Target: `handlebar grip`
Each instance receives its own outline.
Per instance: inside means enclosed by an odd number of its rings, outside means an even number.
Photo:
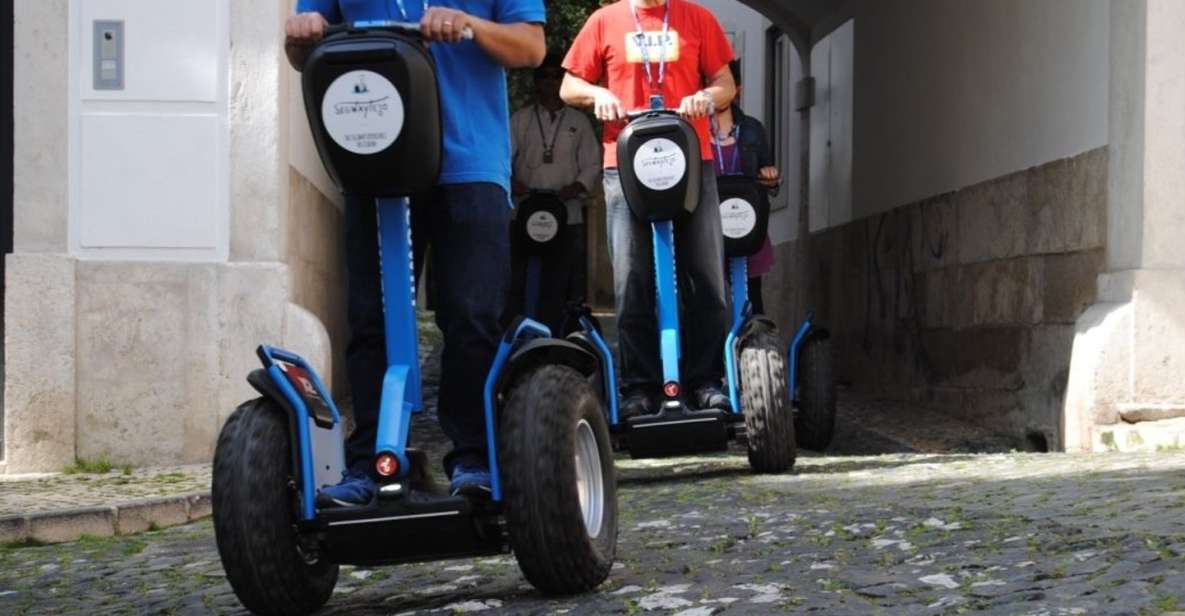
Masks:
[[[665,108],[661,109],[650,109],[638,110],[627,112],[627,117],[630,121],[653,114],[660,115],[678,115],[678,110],[671,108]]]

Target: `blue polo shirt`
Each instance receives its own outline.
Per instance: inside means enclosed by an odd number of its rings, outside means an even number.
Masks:
[[[471,40],[454,44],[432,44],[430,48],[437,64],[444,128],[444,151],[440,184],[487,182],[498,184],[510,193],[511,151],[506,70]],[[396,0],[298,0],[296,12],[320,12],[329,23],[354,22],[368,20],[403,20],[419,22],[423,14],[423,0],[402,0],[408,15],[402,16]],[[431,0],[430,5],[455,9],[480,18],[499,23],[545,23],[545,11],[542,0]]]

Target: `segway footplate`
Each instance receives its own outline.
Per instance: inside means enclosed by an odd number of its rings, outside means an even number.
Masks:
[[[620,440],[633,459],[652,458],[723,451],[728,448],[730,425],[727,414],[716,409],[702,410],[692,410],[680,405],[667,408],[657,414],[632,417],[625,422],[629,426]]]
[[[320,510],[315,526],[305,527],[306,532],[321,534],[326,557],[335,563],[370,566],[430,561],[453,558],[501,554],[507,551],[505,539],[496,512],[477,506],[465,497],[439,497],[413,492],[399,498],[387,500],[377,498],[370,506]]]

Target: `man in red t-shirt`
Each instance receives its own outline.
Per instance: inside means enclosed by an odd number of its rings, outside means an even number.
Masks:
[[[569,105],[595,108],[596,117],[604,123],[604,177],[610,254],[614,270],[624,416],[656,412],[661,380],[653,275],[653,259],[649,225],[630,214],[617,169],[617,141],[628,111],[650,109],[651,96],[662,96],[666,106],[675,106],[695,127],[699,136],[703,166],[700,204],[690,218],[676,222],[675,234],[684,322],[695,325],[685,329],[684,369],[696,407],[728,409],[727,397],[721,392],[723,346],[728,326],[727,298],[723,270],[723,245],[709,126],[709,113],[730,104],[737,90],[728,64],[734,57],[730,44],[716,18],[707,9],[686,0],[621,0],[598,10],[588,19],[563,62],[566,74],[560,95]]]

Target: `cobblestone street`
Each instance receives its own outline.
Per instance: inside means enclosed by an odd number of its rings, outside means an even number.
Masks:
[[[1174,610],[1185,596],[1185,454],[1081,456],[1017,454],[953,455],[898,454],[868,457],[803,457],[792,476],[752,476],[739,452],[731,455],[658,461],[621,461],[619,562],[608,582],[594,594],[564,599],[542,598],[527,585],[510,556],[376,569],[346,569],[325,614],[461,613],[483,611],[517,614],[680,613],[686,615],[810,612],[830,614],[1153,614]],[[78,613],[238,613],[239,607],[222,574],[209,521],[141,535],[0,550],[0,614]]]

